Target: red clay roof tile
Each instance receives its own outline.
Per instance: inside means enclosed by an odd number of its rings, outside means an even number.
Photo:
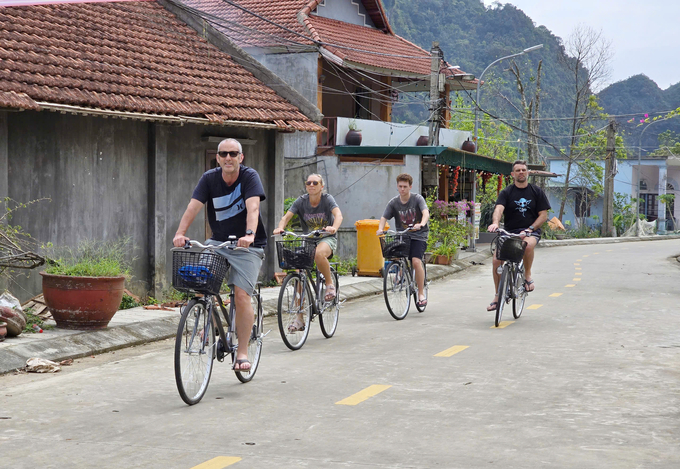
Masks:
[[[193,30],[155,2],[127,2],[11,7],[0,9],[0,106],[27,109],[39,109],[36,101],[129,112],[208,118],[216,122],[234,120],[273,124],[283,129],[295,128],[308,131],[318,131],[322,128],[308,119],[294,106],[258,80],[229,56],[207,42]]]

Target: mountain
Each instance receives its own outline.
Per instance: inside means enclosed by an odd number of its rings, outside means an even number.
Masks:
[[[429,51],[433,41],[438,41],[447,62],[479,77],[483,70],[496,59],[542,43],[544,48],[516,58],[527,82],[531,81],[531,71],[535,71],[539,60],[543,60],[542,91],[540,117],[570,117],[573,113],[573,80],[564,63],[570,59],[566,57],[562,39],[543,26],[538,26],[521,10],[510,4],[497,4],[487,9],[481,0],[383,0],[390,23],[397,34]],[[612,85],[599,93],[601,103],[608,114],[628,114],[636,112],[659,112],[680,107],[680,83],[664,91],[645,75],[638,75]],[[513,75],[507,70],[510,63],[506,60],[493,66],[485,73],[480,102],[482,108],[516,124],[519,113],[502,98],[501,94],[509,98],[515,105],[519,105],[519,95]],[[568,139],[556,137],[570,135],[569,120],[546,120],[541,123],[540,134],[563,147],[568,143]],[[427,108],[421,104],[394,106],[393,120],[417,123],[427,119]],[[659,132],[676,127],[674,123],[658,123],[644,133],[644,147],[654,147]],[[623,129],[628,132],[627,143],[637,148],[640,129],[622,119]],[[542,147],[542,153],[549,154],[555,152],[549,147]],[[473,106],[471,96],[466,96],[468,105]]]
[[[655,82],[643,74],[639,74],[613,84],[602,90],[598,95],[601,105],[608,114],[624,116],[617,119],[626,144],[631,148],[633,154],[637,156],[637,150],[640,145],[644,151],[652,151],[658,148],[658,134],[668,130],[680,134],[680,117],[661,122],[657,122],[646,131],[647,124],[639,122],[645,116],[625,116],[634,113],[647,113],[652,118],[657,116],[659,112],[668,111],[680,107],[680,83],[672,86],[665,90],[661,90]]]

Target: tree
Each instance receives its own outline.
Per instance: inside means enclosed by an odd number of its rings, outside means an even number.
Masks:
[[[520,95],[521,109],[519,109],[507,98],[503,96],[511,105],[520,112],[526,124],[527,134],[527,157],[529,164],[537,164],[539,160],[538,139],[540,122],[539,117],[539,112],[541,89],[541,81],[543,60],[540,60],[537,67],[535,76],[530,76],[527,82],[535,84],[534,90],[530,91],[522,79],[521,73],[517,63],[513,60],[511,64],[510,71],[515,77],[518,91]],[[527,102],[527,96],[531,91],[531,99]]]
[[[591,105],[591,97],[595,89],[606,81],[610,73],[609,65],[612,55],[611,42],[603,37],[601,32],[596,31],[586,26],[579,25],[574,30],[565,43],[565,54],[562,59],[572,78],[573,93],[571,97],[573,108],[571,130],[567,158],[567,166],[558,219],[562,219],[568,194],[572,166],[578,155],[577,149],[580,130],[588,120],[595,117],[595,111]]]

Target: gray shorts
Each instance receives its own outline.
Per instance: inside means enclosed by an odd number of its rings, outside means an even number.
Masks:
[[[325,243],[329,245],[332,253],[335,253],[335,251],[337,247],[338,242],[337,237],[333,236],[329,236],[324,238],[319,241],[319,245],[321,243]]]
[[[242,289],[251,295],[255,292],[257,282],[261,266],[265,256],[263,248],[250,247],[248,250],[223,248],[215,251],[227,259],[231,266],[228,272],[228,277],[227,282],[229,286],[233,285]],[[219,245],[221,242],[209,239],[203,244],[214,245]]]

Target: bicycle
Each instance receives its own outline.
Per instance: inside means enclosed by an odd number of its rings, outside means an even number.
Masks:
[[[495,322],[495,326],[498,327],[501,321],[504,306],[512,300],[513,308],[513,315],[516,320],[521,316],[528,292],[525,289],[525,278],[523,257],[526,246],[526,242],[518,235],[499,229],[498,234],[492,244],[497,244],[496,251],[498,259],[504,261],[497,271],[501,275],[498,288],[498,299],[496,309]]]
[[[322,238],[320,229],[305,235],[301,235],[291,232],[282,232],[282,236],[292,236],[293,239],[281,240],[276,242],[279,265],[283,270],[296,269],[284,278],[279,294],[277,312],[279,330],[284,343],[290,350],[299,350],[307,340],[311,323],[318,315],[321,331],[326,338],[331,338],[336,331],[339,318],[339,308],[344,301],[340,302],[338,275],[333,263],[330,264],[336,295],[331,301],[325,301],[326,285],[324,276],[314,265],[315,252],[318,241]]]
[[[230,284],[229,305],[228,313],[219,293],[224,278],[230,266],[226,258],[215,251],[222,248],[235,249],[248,249],[236,247],[236,236],[230,236],[228,241],[217,245],[206,245],[194,240],[188,241],[184,248],[173,248],[173,273],[172,282],[175,289],[193,295],[183,308],[176,336],[174,356],[175,379],[180,396],[186,404],[193,405],[199,402],[206,392],[212,372],[214,360],[223,361],[226,355],[231,355],[232,371],[235,363],[238,344],[235,322],[234,286]],[[263,313],[259,282],[252,296],[255,315],[254,322],[248,345],[248,358],[252,366],[247,372],[234,370],[237,378],[243,383],[251,381],[257,370],[260,362],[263,339],[268,333],[263,334]],[[216,307],[220,309],[227,326],[225,330]],[[201,250],[188,250],[193,246]]]
[[[389,313],[396,320],[403,320],[407,315],[410,308],[411,295],[413,295],[416,308],[420,313],[426,309],[426,304],[421,306],[418,296],[418,288],[415,281],[415,270],[408,258],[410,251],[410,237],[406,234],[413,229],[411,225],[408,228],[400,232],[389,231],[379,237],[384,258],[388,259],[383,274],[383,290],[385,302]],[[425,298],[427,301],[429,286],[426,264],[422,263],[425,273],[424,290]]]

